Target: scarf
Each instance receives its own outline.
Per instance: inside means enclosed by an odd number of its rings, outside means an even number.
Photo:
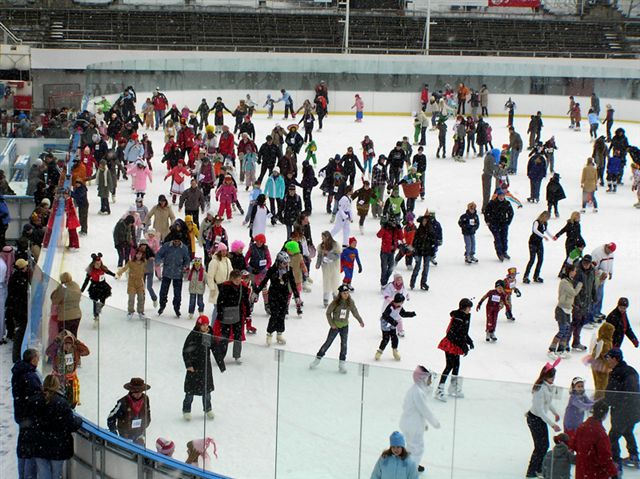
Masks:
[[[144,401],[145,397],[143,394],[139,400],[135,400],[130,393],[127,397],[127,401],[129,406],[131,410],[135,416],[139,416],[143,406],[144,406]]]
[[[201,282],[204,280],[204,275],[205,269],[201,266],[200,268],[196,270],[195,267],[192,267],[189,272],[188,276],[188,280],[191,281],[194,272],[198,271],[198,281]]]

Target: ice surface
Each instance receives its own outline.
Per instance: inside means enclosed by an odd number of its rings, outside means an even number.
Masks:
[[[356,236],[365,272],[354,277],[355,300],[367,326],[362,329],[351,323],[348,361],[376,365],[362,378],[356,364],[349,365],[349,374],[336,378],[338,346],[337,340],[316,372],[307,370],[308,363],[324,340],[328,329],[322,306],[321,273],[313,269],[313,292],[305,294],[303,319],[292,316],[286,324],[287,345],[280,348],[310,356],[286,355],[280,365],[280,384],[276,385],[274,352],[263,347],[267,319],[260,301],[253,319],[259,334],[247,338],[243,366],[230,365],[224,376],[214,369],[215,390],[213,401],[216,418],[206,426],[218,443],[220,459],[212,464],[213,470],[238,477],[273,477],[276,397],[279,390],[278,477],[353,478],[361,467],[362,477],[367,477],[379,452],[388,444],[388,433],[397,428],[404,394],[411,383],[411,370],[419,363],[439,373],[444,367],[444,354],[436,348],[448,325],[449,313],[463,296],[478,299],[514,265],[522,272],[528,259],[527,242],[534,219],[546,206],[528,204],[529,184],[526,174],[526,156],[521,155],[518,175],[511,178],[511,192],[525,203],[516,213],[509,234],[511,262],[500,263],[495,256],[492,237],[483,223],[477,234],[477,265],[464,265],[464,242],[456,222],[470,200],[480,205],[482,158],[467,157],[465,164],[435,157],[437,134],[429,131],[427,149],[426,201],[417,203],[416,212],[435,210],[444,230],[444,243],[438,253],[438,266],[430,268],[428,292],[412,291],[405,307],[418,315],[405,321],[406,337],[400,340],[401,362],[394,361],[389,347],[379,362],[372,361],[381,337],[378,318],[380,310],[378,224],[370,215],[360,236],[356,222],[351,233]],[[460,375],[478,379],[465,381],[465,400],[431,404],[444,428],[426,433],[427,477],[523,478],[532,445],[524,416],[530,404],[530,386],[546,359],[546,349],[557,328],[553,313],[557,298],[557,272],[564,257],[564,239],[545,243],[544,284],[519,285],[523,297],[514,299],[515,322],[507,322],[502,312],[497,326],[498,343],[488,345],[484,340],[484,311],[473,313],[470,333],[477,347],[462,359]],[[157,436],[171,437],[177,444],[176,457],[185,459],[184,442],[204,433],[198,397],[193,404],[194,421],[185,424],[181,416],[183,368],[181,346],[193,322],[187,319],[187,287],[183,288],[182,319],[174,318],[170,307],[158,318],[147,296],[146,311],[154,323],[146,332],[138,321],[126,321],[126,280],[108,279],[115,291],[106,304],[123,312],[106,311],[99,330],[94,329],[88,302],[78,336],[93,349],[79,372],[82,383],[82,413],[104,426],[109,409],[124,392],[121,386],[133,375],[149,378],[153,420],[147,434],[151,445]],[[639,296],[636,281],[639,259],[640,211],[631,206],[637,201],[630,189],[628,166],[623,187],[614,195],[598,191],[600,212],[583,214],[582,229],[588,252],[605,242],[617,242],[613,280],[606,287],[603,311],[610,312],[619,296],[630,297],[630,317],[634,326]],[[357,154],[364,134],[373,138],[376,154],[387,154],[401,136],[413,136],[412,117],[368,117],[359,125],[351,117],[328,116],[323,131],[314,133],[320,168],[328,158],[353,146]],[[556,168],[568,198],[560,203],[561,218],[550,220],[550,232],[558,232],[572,211],[581,209],[580,173],[592,149],[586,127],[581,133],[568,129],[568,120],[544,119],[543,140],[556,135]],[[105,263],[114,271],[118,258],[111,239],[114,224],[136,198],[127,182],[120,181],[111,216],[98,216],[99,204],[94,185],[90,187],[89,236],[80,238],[81,251],[64,253],[61,270],[69,270],[80,284],[92,252],[103,252]],[[150,209],[159,194],[168,194],[169,182],[162,181],[167,169],[160,162],[163,140],[160,132],[150,131],[155,151],[153,179],[144,202]],[[578,353],[559,365],[556,384],[566,387],[573,376],[583,376],[592,387],[591,374]],[[315,190],[311,225],[316,244],[322,231],[332,229],[319,189]],[[497,149],[508,140],[505,117],[488,117]],[[286,127],[290,121],[255,116],[258,147],[277,121]],[[230,239],[250,239],[239,215],[224,224]],[[272,256],[286,238],[284,225],[266,230]],[[362,410],[363,460],[357,464],[362,392],[366,396]],[[638,353],[627,340],[622,347],[631,365],[638,365]],[[625,128],[632,144],[640,131],[638,124],[617,124]],[[525,140],[528,120],[518,117],[514,124]],[[410,273],[402,263],[397,268],[408,282]],[[567,398],[561,398],[556,405],[563,412]],[[241,203],[247,205],[247,192],[240,191]],[[452,145],[450,126],[447,140],[448,154]],[[587,345],[591,334],[586,330],[583,342]],[[144,346],[151,352],[145,363]]]

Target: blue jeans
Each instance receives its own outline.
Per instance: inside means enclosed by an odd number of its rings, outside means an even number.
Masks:
[[[508,225],[499,225],[495,226],[491,225],[490,230],[494,237],[494,245],[497,256],[503,256],[508,250]]]
[[[163,277],[161,281],[160,296],[160,308],[164,309],[168,301],[168,295],[169,287],[173,281],[173,304],[174,310],[177,314],[180,311],[181,301],[182,284],[183,280],[181,279],[174,279]]]
[[[530,198],[531,198],[535,200],[539,200],[540,195],[541,179],[530,179],[530,193],[531,191]]]
[[[155,116],[155,126],[156,130],[158,129],[160,125],[164,125],[164,120],[162,119],[164,115],[164,111],[160,110],[154,110]]]
[[[37,479],[37,468],[35,459],[29,458],[18,458],[18,475],[19,479]]]
[[[340,337],[340,349],[339,358],[342,362],[346,360],[347,350],[348,329],[348,325],[341,328],[331,328],[328,333],[327,338],[323,345],[320,348],[316,356],[319,358],[323,358],[327,351],[339,333]]]
[[[463,235],[465,246],[465,258],[470,258],[474,256],[475,256],[476,250],[476,241],[475,234],[470,234],[472,235]]]
[[[387,284],[395,266],[394,254],[393,252],[387,253],[380,252],[381,268],[381,272],[380,283],[382,287]]]
[[[62,473],[64,461],[60,460],[50,460],[39,458],[35,458],[36,465],[37,469],[37,479],[62,479]]]
[[[410,281],[410,285],[413,287],[414,286],[422,265],[422,272],[420,284],[422,286],[427,284],[428,275],[430,266],[430,261],[432,258],[428,256],[424,256],[414,255],[415,264],[413,270]]]
[[[196,304],[197,302],[198,308],[198,312],[201,313],[203,312],[205,307],[204,305],[203,296],[202,294],[198,294],[190,293],[189,304],[189,308],[188,310],[189,314],[193,314],[195,310]]]
[[[592,314],[593,316],[600,315],[603,313],[601,311],[603,302],[604,294],[604,283],[602,283],[597,287],[596,292],[596,300],[593,305],[592,310]]]
[[[182,409],[183,413],[187,413],[191,412],[191,407],[193,400],[194,396],[193,394],[185,393],[185,397],[183,401],[183,405]],[[211,403],[211,393],[207,392],[206,394],[202,395],[202,399],[204,411],[207,412],[211,411],[212,408]]]
[[[154,303],[158,299],[153,287],[154,272],[151,273],[145,273],[145,279],[147,291],[149,292],[151,298]]]
[[[511,150],[510,161],[509,169],[513,171],[513,175],[517,173],[518,162],[518,158],[520,153],[520,151],[516,150]]]

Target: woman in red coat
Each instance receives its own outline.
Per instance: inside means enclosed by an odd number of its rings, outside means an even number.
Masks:
[[[78,234],[76,230],[81,226],[69,191],[65,189],[64,193],[65,207],[66,227],[68,231],[69,244],[67,248],[74,249],[80,249]]]
[[[602,424],[608,412],[608,407],[602,400],[594,404],[592,416],[579,426],[569,447],[576,452],[576,464],[575,479],[606,479],[618,477],[618,470],[612,458],[611,446],[609,438]]]

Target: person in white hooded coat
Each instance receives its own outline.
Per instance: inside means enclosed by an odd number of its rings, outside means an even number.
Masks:
[[[335,238],[338,232],[342,231],[343,237],[342,245],[346,248],[349,244],[349,238],[351,234],[350,230],[350,226],[353,220],[352,209],[352,203],[351,196],[353,188],[350,185],[345,188],[345,193],[338,203],[338,209],[336,217],[336,221],[330,234]]]
[[[406,439],[406,447],[417,464],[420,472],[424,471],[424,466],[421,465],[422,459],[424,452],[424,434],[429,424],[438,430],[441,424],[428,407],[428,398],[432,395],[430,386],[432,379],[432,374],[423,366],[418,365],[413,373],[413,379],[414,383],[408,391],[403,402],[403,410],[399,426]]]

